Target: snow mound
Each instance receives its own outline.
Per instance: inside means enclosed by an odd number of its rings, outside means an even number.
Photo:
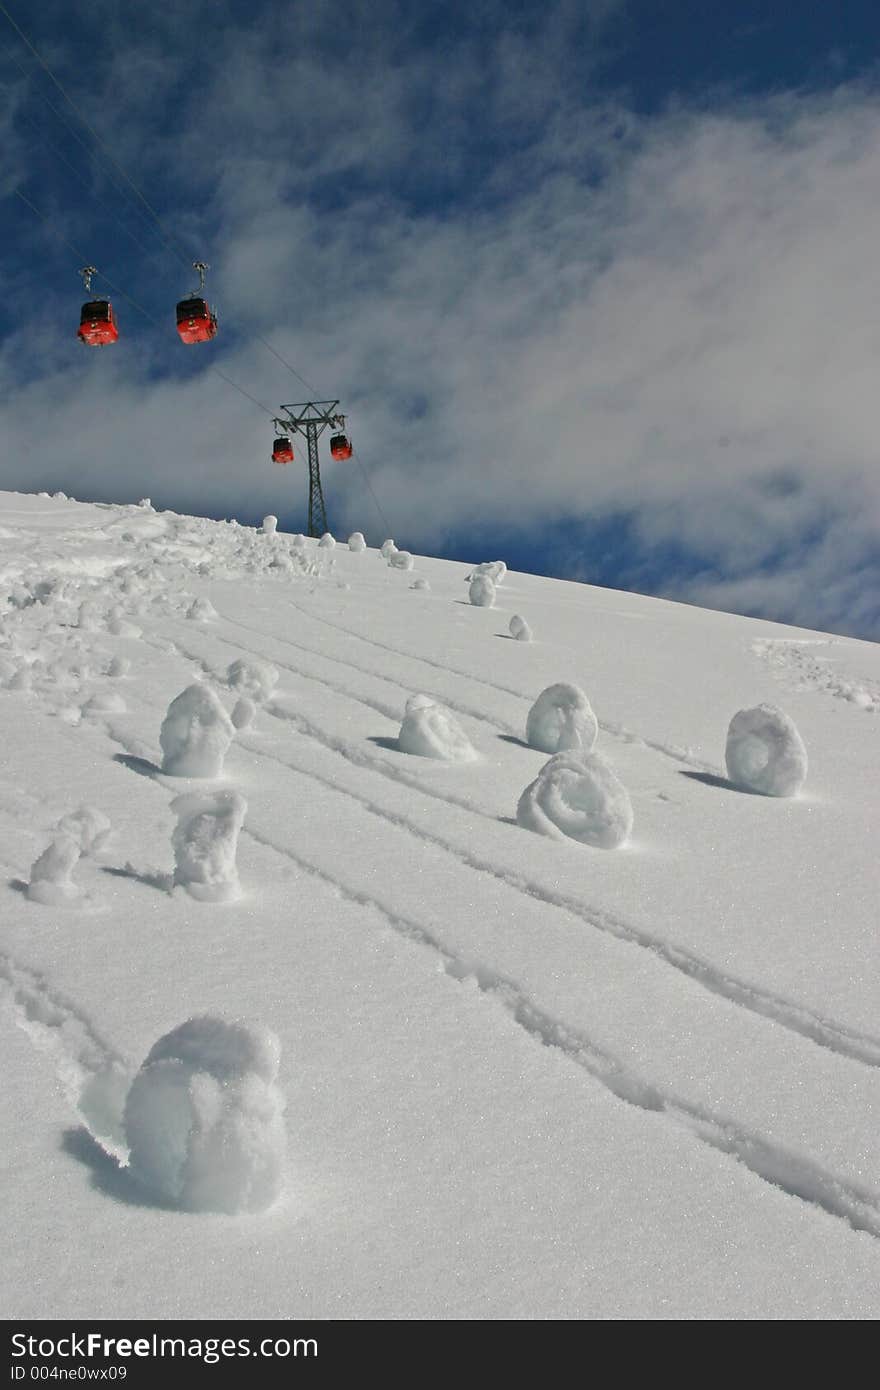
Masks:
[[[470,581],[469,592],[470,603],[475,606],[483,606],[490,607],[494,605],[496,594],[496,589],[493,580],[486,574],[474,574]]]
[[[739,710],[730,721],[726,742],[726,763],[729,779],[737,786],[769,796],[793,797],[804,783],[808,768],[807,750],[794,723],[782,710],[771,704]]]
[[[188,609],[185,616],[190,620],[195,621],[212,621],[217,619],[218,615],[214,607],[208,599],[204,598],[196,598]]]
[[[184,886],[193,898],[204,902],[228,902],[240,897],[240,887],[236,865],[236,854],[239,833],[247,810],[247,802],[239,792],[225,790],[212,794],[185,794],[172,801],[171,808],[179,819],[171,837],[175,860],[174,885]]]
[[[306,548],[306,537],[301,533],[297,533],[293,535],[291,543],[294,549],[301,550]]]
[[[416,579],[410,587],[412,590],[423,591],[430,590],[430,583],[424,576]]]
[[[597,754],[560,753],[551,759],[521,795],[517,809],[517,822],[521,827],[557,839],[571,838],[594,847],[610,849],[620,846],[631,833],[633,814],[629,794],[609,765]]]
[[[87,599],[80,604],[78,615],[78,626],[82,631],[95,632],[102,630],[105,624],[105,615],[100,605],[94,599]]]
[[[276,1084],[281,1046],[272,1031],[212,1017],[194,1018],[157,1041],[134,1078],[126,1099],[124,1119],[131,1173],[143,1186],[166,1203],[187,1210],[234,1214],[263,1211],[277,1198],[282,1187],[286,1140],[283,1119],[284,1099]]]
[[[336,542],[332,534],[328,531],[323,534],[318,542],[319,548],[324,548],[331,549],[335,548]]]
[[[392,567],[407,571],[413,570],[414,564],[414,558],[410,552],[403,550],[397,550],[389,556],[389,563]]]
[[[361,533],[357,531],[350,535],[348,542],[348,547],[350,551],[358,553],[364,551],[366,547],[365,536]]]
[[[28,899],[50,906],[61,906],[74,900],[80,896],[80,891],[71,879],[71,874],[80,857],[80,845],[72,835],[61,833],[36,860],[31,869],[27,893]]]
[[[510,620],[509,629],[510,635],[516,640],[524,642],[531,642],[533,638],[532,630],[527,621],[519,615],[513,615]]]
[[[201,778],[214,778],[221,774],[226,753],[234,735],[234,726],[216,694],[203,684],[193,684],[178,695],[170,704],[160,731],[160,744],[163,754],[162,771],[168,775]]]
[[[256,706],[251,698],[243,695],[236,703],[231,714],[231,720],[236,730],[246,729],[252,724],[256,715]]]
[[[111,611],[107,621],[107,629],[111,635],[136,639],[142,635],[142,629],[125,618],[118,607]]]
[[[59,820],[56,829],[63,835],[69,836],[77,845],[81,854],[88,855],[96,853],[105,843],[111,832],[111,821],[97,808],[83,805],[74,812],[67,814]]]
[[[384,541],[380,549],[381,556],[387,561],[393,554],[397,552],[397,547],[395,541],[390,538]]]
[[[107,692],[97,692],[88,699],[82,707],[82,715],[99,715],[115,713],[125,713],[127,708],[125,701],[121,695],[114,691]]]
[[[399,746],[402,752],[453,762],[466,762],[475,760],[478,756],[464,731],[451,713],[443,707],[434,703],[412,705],[412,700],[428,700],[426,696],[416,696],[408,703],[399,738]]]
[[[275,534],[277,529],[278,520],[276,516],[269,514],[262,519],[262,530],[265,535],[271,536]]]
[[[271,663],[253,658],[241,658],[232,662],[227,671],[227,684],[233,689],[248,697],[257,703],[261,703],[269,698],[279,680],[279,672]]]
[[[527,718],[526,729],[526,741],[530,746],[547,753],[553,754],[570,750],[580,750],[587,753],[593,748],[598,734],[598,721],[584,692],[577,686],[566,683],[556,683],[544,689],[534,703]]]

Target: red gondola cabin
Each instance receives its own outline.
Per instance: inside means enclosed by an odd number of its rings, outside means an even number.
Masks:
[[[190,296],[178,302],[176,310],[177,331],[183,343],[188,345],[213,339],[218,330],[217,319],[204,298],[197,296]]]
[[[353,453],[353,448],[348,438],[343,433],[339,433],[332,436],[330,442],[330,451],[331,455],[334,460],[347,460],[351,458]]]
[[[111,344],[117,341],[119,333],[112,307],[108,300],[99,299],[87,302],[82,306],[80,322],[77,334],[81,342],[87,345],[98,346]]]
[[[283,436],[275,439],[273,448],[272,457],[273,462],[280,464],[286,464],[294,461],[294,451],[290,438]]]

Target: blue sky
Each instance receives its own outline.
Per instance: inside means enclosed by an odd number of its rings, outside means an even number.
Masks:
[[[305,526],[306,469],[271,467],[269,411],[310,394],[265,346],[269,343],[322,395],[341,399],[381,514],[358,466],[325,463],[324,483],[332,529],[468,560],[499,557],[524,568],[872,638],[880,637],[880,475],[874,406],[880,365],[876,243],[880,216],[880,17],[874,6],[581,0],[576,3],[295,3],[177,0],[172,10],[139,1],[2,0],[92,129],[86,128],[2,14],[0,24],[4,291],[0,303],[0,487],[63,490],[85,500],[153,500],[155,505],[254,522],[271,510],[289,530]],[[80,252],[113,282],[123,337],[112,350],[86,351],[76,342]],[[205,258],[223,329],[213,345],[184,350],[175,339],[172,305],[195,282],[188,261]]]

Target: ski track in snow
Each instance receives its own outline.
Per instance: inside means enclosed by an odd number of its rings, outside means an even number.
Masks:
[[[395,912],[390,905],[369,892],[350,889],[329,873],[249,823],[243,833],[292,862],[301,871],[329,885],[346,900],[378,912],[392,930],[420,946],[430,949],[439,959],[446,974],[461,983],[470,982],[503,1007],[510,1017],[533,1038],[568,1058],[619,1099],[639,1109],[655,1113],[682,1126],[713,1149],[736,1159],[758,1178],[876,1238],[880,1237],[880,1196],[863,1187],[842,1180],[807,1157],[792,1152],[726,1118],[649,1083],[603,1047],[594,1043],[584,1031],[571,1028],[536,1005],[516,984],[483,964],[476,964],[454,953],[423,924]]]
[[[725,972],[681,946],[602,909],[597,909],[527,876],[502,869],[398,811],[391,811],[347,786],[240,738],[239,742],[254,756],[270,759],[359,803],[371,814],[447,852],[467,867],[488,875],[529,898],[545,903],[578,918],[589,927],[647,950],[712,993],[803,1036],[832,1051],[870,1066],[880,1066],[880,1040],[825,1018],[803,1006]],[[383,772],[372,764],[349,758],[346,750],[321,737],[322,746],[360,766]],[[297,719],[297,725],[311,737],[310,721]],[[418,791],[425,789],[410,779],[405,780]]]
[[[49,1056],[68,1103],[91,1134],[105,1149],[119,1157],[124,1156],[124,1147],[120,1142],[111,1115],[109,1123],[100,1123],[96,1100],[107,1117],[116,1099],[120,1098],[129,1070],[127,1062],[100,1034],[89,1016],[65,995],[54,988],[45,974],[22,963],[3,950],[0,954],[0,993],[14,1021],[37,1049]],[[104,1078],[108,1084],[104,1096],[97,1091],[89,1098],[89,1083],[100,1084]]]
[[[321,615],[312,614],[292,600],[288,600],[291,607],[310,621],[328,627],[362,643],[406,660],[417,662],[462,680],[469,681],[498,693],[513,697],[531,707],[538,692],[525,692],[487,680],[456,668],[367,637]],[[719,767],[697,758],[688,750],[632,732],[620,724],[599,719],[600,729],[621,741],[645,746],[674,761],[683,763],[697,770],[719,775]],[[431,691],[416,681],[413,687],[424,691],[458,712],[481,720],[521,738],[525,720],[516,726],[489,718],[479,709],[457,703],[443,692]],[[220,612],[223,620],[270,641],[275,641],[298,650],[300,644],[244,624]],[[357,669],[404,689],[381,672],[358,665]],[[312,649],[304,648],[325,659],[338,661]]]
[[[284,757],[267,754],[266,750],[240,733],[236,742],[257,757],[267,757],[337,792],[360,802],[369,812],[450,853],[466,866],[491,876],[528,897],[542,901],[576,917],[590,927],[646,949],[712,993],[780,1025],[833,1052],[873,1067],[880,1066],[880,1039],[820,1015],[805,1006],[726,972],[681,945],[604,909],[598,909],[526,875],[505,870],[455,842],[333,780]],[[425,785],[423,780],[352,742],[323,730],[309,716],[285,708],[276,700],[264,708],[269,715],[291,722],[298,731],[351,764],[409,787],[426,797],[496,822],[497,817],[466,797]],[[347,689],[288,666],[292,673],[321,684],[360,703],[366,703]],[[189,655],[208,674],[218,678],[199,656]],[[236,650],[251,651],[232,642]]]

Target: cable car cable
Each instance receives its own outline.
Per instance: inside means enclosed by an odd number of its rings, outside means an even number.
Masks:
[[[105,157],[118,172],[150,214],[169,249],[189,267],[191,262],[182,250],[176,250],[165,231],[160,218],[148,201],[108,149],[98,133],[80,110],[31,41],[10,14],[8,10],[0,0],[0,11],[24,43],[103,152]]]
[[[95,150],[85,141],[67,116],[43,93],[38,93],[41,100],[92,161],[96,158]],[[72,171],[80,182],[85,183],[84,173],[73,164],[62,150],[51,141],[27,112],[21,110],[17,115],[29,123],[36,132],[38,139]],[[122,200],[128,200],[133,209],[139,216],[143,215],[110,170],[99,166],[99,171]],[[124,223],[116,211],[109,209],[120,227],[145,255],[152,257],[158,254],[158,247],[147,248]],[[29,83],[32,75],[13,54],[9,53],[9,57]]]
[[[252,336],[259,342],[286,367],[288,371],[302,383],[312,395],[317,397],[320,394],[315,387],[310,384],[268,341],[259,334],[254,333]]]
[[[48,150],[60,159],[67,166],[80,182],[85,182],[83,171],[71,162],[63,151],[44,135],[34,120],[22,111],[19,115],[25,119],[33,128],[38,139],[45,145]],[[160,248],[155,247],[149,248],[127,227],[118,213],[112,207],[108,210],[121,231],[135,244],[145,257],[151,258],[157,255]]]
[[[371,483],[365,467],[357,450],[353,450],[353,456],[359,468],[367,488],[378,513],[389,535],[392,528],[379,502]]]
[[[122,298],[135,309],[156,324],[157,322],[147,310],[124,291],[113,283],[102,271],[94,272],[105,282],[115,296]],[[53,223],[50,215],[42,211],[33,204],[17,187],[13,192],[32,212],[48,224]],[[87,256],[71,243],[63,234],[59,233],[59,238],[78,260],[88,260]]]

